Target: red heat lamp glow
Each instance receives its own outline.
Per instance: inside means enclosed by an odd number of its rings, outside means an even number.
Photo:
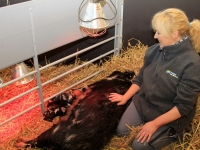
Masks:
[[[34,91],[8,104],[1,107],[0,110],[0,121],[1,123],[8,119],[29,108],[39,102],[39,98],[37,90]],[[40,107],[38,107],[28,112],[1,126],[0,127],[0,136],[1,142],[15,135],[17,135],[24,125],[28,123],[33,121],[34,119],[35,118],[42,115]],[[12,84],[8,86],[4,87],[0,89],[0,103],[2,103],[9,99],[14,97],[15,96],[19,95],[19,94],[28,90],[36,85],[36,81],[34,80],[30,82],[30,83],[19,86],[15,86],[15,84]]]

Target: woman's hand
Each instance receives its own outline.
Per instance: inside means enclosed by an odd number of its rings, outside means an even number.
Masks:
[[[109,97],[108,95],[110,101],[113,102],[117,102],[117,105],[122,105],[126,104],[126,102],[128,101],[124,100],[123,95],[122,95],[115,93],[110,93]]]
[[[125,94],[123,95],[121,95],[117,93],[110,93],[108,97],[111,102],[117,102],[117,105],[122,105],[126,104],[129,99],[131,99],[132,96],[140,90],[140,87],[136,84],[132,84]]]
[[[149,142],[152,136],[158,128],[154,123],[155,122],[152,121],[148,122],[142,126],[142,127],[139,133],[136,138],[137,138],[137,141],[143,143],[146,141],[147,142]]]
[[[144,125],[142,127],[139,133],[136,138],[137,138],[138,142],[141,142],[142,143],[146,141],[147,142],[149,142],[152,136],[158,128],[164,125],[177,119],[181,117],[181,115],[177,107],[175,105],[172,109],[158,117],[152,121],[148,122]]]

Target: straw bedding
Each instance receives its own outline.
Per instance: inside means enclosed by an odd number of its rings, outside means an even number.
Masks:
[[[62,78],[54,82],[50,83],[43,87],[43,97],[46,98],[67,87],[78,81],[83,78],[99,70],[104,69],[101,73],[94,77],[78,85],[76,88],[85,86],[101,79],[108,75],[112,72],[116,70],[122,71],[129,70],[134,70],[137,74],[143,63],[143,59],[147,46],[144,45],[139,41],[135,39],[130,39],[129,41],[128,47],[124,49],[120,55],[116,56],[112,56],[107,60],[102,61],[99,65],[95,64],[91,64],[79,70],[69,74]],[[44,121],[41,113],[40,107],[36,107],[38,108],[32,110],[21,116],[0,127],[0,148],[3,150],[15,150],[14,144],[16,139],[20,137],[34,138],[35,137],[50,127],[59,120],[56,117],[52,123]],[[196,150],[200,149],[200,132],[199,128],[200,124],[200,98],[199,96],[195,117],[192,123],[192,129],[189,133],[185,133],[184,136],[183,142],[179,142],[172,144],[162,150]],[[29,94],[22,97],[13,102],[12,102],[5,106],[1,107],[0,116],[0,123],[7,119],[28,108],[39,102],[38,91],[34,91]],[[127,126],[130,130],[130,134],[126,137],[121,138],[114,136],[108,144],[104,148],[104,150],[133,150],[130,146],[131,142],[135,137],[138,132],[140,127],[133,127]],[[36,80],[34,79],[33,81],[25,85],[19,86],[17,87],[13,84],[0,89],[0,104],[7,100],[31,88],[36,86]],[[57,66],[47,68],[41,72],[41,78],[42,82],[44,82],[79,65],[85,63],[76,58],[76,62],[72,65],[63,65],[61,64]],[[10,80],[11,73],[12,67],[0,70],[0,77],[6,82]],[[132,40],[137,41],[137,45],[132,46],[131,43]],[[27,148],[27,150],[31,150],[31,148]]]

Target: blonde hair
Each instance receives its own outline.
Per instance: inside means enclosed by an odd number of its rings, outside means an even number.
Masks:
[[[165,36],[169,38],[171,38],[172,33],[177,30],[182,37],[186,36],[187,35],[190,37],[193,47],[197,52],[200,52],[200,21],[196,19],[197,20],[194,20],[190,23],[186,15],[182,10],[175,8],[171,8],[164,10],[157,13],[153,16],[152,23],[152,27],[154,31],[158,30]]]

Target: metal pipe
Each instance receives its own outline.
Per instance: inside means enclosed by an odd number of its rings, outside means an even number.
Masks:
[[[38,103],[29,108],[25,110],[10,118],[1,123],[0,122],[0,126],[1,126],[14,119],[18,117],[31,110],[35,108],[40,105],[41,105],[41,101],[40,103]]]
[[[98,71],[83,79],[68,87],[55,94],[50,97],[49,97],[43,101],[45,102],[60,94],[67,90],[68,90],[81,83],[89,79],[103,71],[105,69],[101,69],[103,70]]]
[[[44,86],[49,83],[62,77],[70,73],[83,67],[97,60],[110,54],[114,52],[114,50],[110,51],[98,57],[96,57],[96,58],[89,61],[83,64],[68,71],[50,80],[48,80],[48,81],[43,83],[42,86]]]
[[[25,75],[12,80],[1,85],[0,84],[0,88],[2,88],[11,84],[19,80],[31,75],[37,72],[35,71],[31,71],[33,72],[30,72]]]
[[[45,110],[44,109],[44,100],[42,90],[42,85],[40,75],[40,73],[38,59],[37,52],[37,48],[35,36],[35,30],[33,18],[32,8],[29,8],[30,17],[31,23],[32,35],[33,39],[34,55],[33,60],[34,58],[34,65],[36,70],[37,70],[36,74],[36,78],[37,84],[39,88],[38,87],[38,92],[41,103],[41,109],[43,114]]]
[[[39,69],[40,71],[45,69],[49,67],[64,61],[68,59],[83,53],[94,48],[110,41],[115,39],[116,36],[114,36],[112,37],[107,39],[91,46],[77,52],[67,56],[61,59],[59,59],[59,60],[49,64],[43,67],[42,67]]]
[[[81,83],[82,82],[87,80],[98,74],[104,70],[105,69],[98,71],[85,78],[70,86],[61,91],[46,99],[44,100],[46,101],[63,92]],[[8,119],[1,123],[0,122],[0,126],[1,126],[14,119],[33,109],[42,104],[41,103],[40,101],[39,103],[38,103],[27,109]]]
[[[6,102],[1,103],[0,106],[1,107],[19,98],[33,91],[38,89],[40,87],[37,86],[31,89],[16,96],[10,99],[5,101]]]

